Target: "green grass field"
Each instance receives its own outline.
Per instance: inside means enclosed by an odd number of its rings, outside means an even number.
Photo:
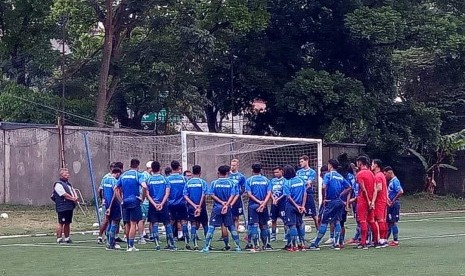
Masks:
[[[401,244],[399,248],[371,249],[367,251],[356,250],[348,247],[340,251],[332,251],[324,246],[321,251],[293,252],[278,251],[274,252],[241,253],[231,252],[213,252],[206,254],[188,251],[168,252],[156,252],[152,250],[153,244],[139,246],[141,252],[106,251],[103,246],[95,244],[95,236],[78,234],[73,236],[75,243],[71,245],[55,245],[55,237],[29,237],[0,239],[0,275],[212,275],[465,275],[464,249],[465,227],[465,212],[425,215],[404,216],[399,224]],[[352,220],[348,220],[349,236],[351,236],[355,226]],[[284,246],[280,241],[273,245],[277,248]],[[218,248],[223,247],[219,241],[212,245]],[[307,238],[314,238],[315,232],[308,234]],[[282,237],[281,233],[277,236]]]

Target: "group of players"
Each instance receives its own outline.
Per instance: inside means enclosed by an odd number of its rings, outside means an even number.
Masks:
[[[252,164],[252,175],[248,178],[238,171],[240,161],[234,158],[229,165],[223,165],[218,168],[218,178],[209,184],[201,178],[201,167],[197,165],[182,174],[180,163],[175,160],[171,162],[171,172],[162,174],[159,161],[150,161],[147,165],[147,171],[139,172],[140,161],[136,159],[131,160],[130,169],[124,172],[120,162],[112,164],[110,173],[103,177],[100,188],[102,201],[106,208],[106,219],[101,228],[101,235],[106,232],[108,250],[119,248],[117,234],[121,218],[125,226],[125,234],[127,238],[127,251],[138,251],[134,245],[137,231],[140,236],[139,243],[146,243],[143,231],[146,219],[149,224],[150,239],[154,242],[156,250],[161,250],[159,224],[164,224],[167,245],[163,249],[177,250],[175,233],[177,228],[177,240],[183,240],[185,249],[200,250],[198,230],[202,225],[205,241],[201,252],[209,252],[216,228],[221,226],[224,245],[223,250],[231,250],[229,235],[233,238],[235,251],[242,251],[238,232],[239,220],[243,213],[242,195],[246,192],[248,200],[247,217],[244,222],[247,226],[246,249],[252,251],[273,249],[270,242],[276,240],[277,220],[281,219],[284,224],[286,245],[284,249],[290,251],[319,250],[321,241],[329,225],[331,230],[332,249],[338,250],[344,247],[345,232],[344,225],[348,211],[352,209],[358,226],[356,236],[349,241],[356,244],[356,248],[367,249],[370,244],[378,248],[388,246],[387,239],[392,231],[394,239],[389,245],[398,246],[399,198],[403,192],[399,182],[390,167],[381,168],[381,161],[376,159],[371,162],[363,155],[356,160],[357,165],[340,167],[338,160],[332,159],[321,168],[320,176],[323,180],[323,200],[317,214],[313,195],[317,177],[316,171],[309,167],[309,157],[305,155],[299,158],[300,169],[296,171],[294,167],[289,165],[273,168],[274,178],[270,180],[263,175],[260,163]],[[303,216],[311,216],[318,231],[317,237],[306,246]],[[210,214],[207,214],[206,201],[209,196],[213,202]],[[271,232],[268,225],[270,218],[272,222]]]

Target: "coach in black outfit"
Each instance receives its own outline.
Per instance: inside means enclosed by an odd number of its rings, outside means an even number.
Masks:
[[[52,200],[55,201],[57,216],[58,214],[57,235],[57,243],[72,243],[70,237],[70,224],[72,223],[73,211],[75,207],[78,200],[75,193],[74,189],[69,181],[69,171],[66,167],[59,170],[60,181],[55,182],[53,191]],[[61,237],[64,232],[64,239]]]

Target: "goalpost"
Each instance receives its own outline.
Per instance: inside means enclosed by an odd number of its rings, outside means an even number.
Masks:
[[[229,163],[231,159],[236,158],[240,160],[240,171],[248,177],[251,173],[251,165],[256,162],[261,163],[263,174],[269,178],[273,177],[272,171],[273,167],[277,166],[292,165],[298,168],[299,157],[303,155],[308,155],[310,159],[308,165],[317,171],[317,176],[319,176],[319,172],[322,165],[322,139],[298,138],[244,135],[234,134],[213,133],[182,131],[181,136],[182,166],[184,171],[196,164],[202,166],[202,176],[210,181],[216,178],[217,168],[220,165]],[[322,203],[322,187],[320,177],[317,177],[318,204]]]

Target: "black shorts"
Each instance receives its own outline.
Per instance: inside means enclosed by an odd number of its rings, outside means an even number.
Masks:
[[[124,205],[123,204],[122,213],[123,221],[125,224],[131,222],[139,222],[141,219],[142,221],[142,213],[141,206],[129,207],[124,207]]]
[[[58,223],[63,225],[64,224],[71,224],[72,222],[73,214],[73,210],[66,210],[68,211],[57,212],[58,218]]]
[[[208,216],[206,207],[203,207],[202,206],[200,215],[197,217],[195,217],[194,212],[195,214],[195,210],[192,206],[188,206],[188,220],[191,222],[196,222],[202,224],[208,223]]]
[[[344,204],[341,200],[337,199],[328,202],[326,202],[321,220],[322,223],[326,224],[332,222],[341,221],[342,213],[344,210]]]
[[[187,221],[188,217],[187,206],[184,204],[186,203],[182,203],[178,205],[170,205],[169,207],[169,211],[171,219],[171,220],[176,221],[180,221],[184,220]]]
[[[286,217],[286,225],[290,227],[293,226],[297,226],[299,227],[303,225],[303,214],[299,213],[298,211],[292,204],[288,203],[286,205],[285,215]]]
[[[231,210],[233,218],[234,217],[238,217],[242,215],[243,215],[243,211],[242,196],[239,196],[238,200],[235,203],[232,207]]]
[[[286,204],[285,200],[281,200],[277,205],[272,204],[271,206],[270,213],[271,220],[275,221],[279,218],[281,218],[284,222],[285,220],[285,208]]]
[[[390,223],[396,223],[399,221],[400,217],[400,203],[401,202],[397,201],[393,203],[392,206],[388,207],[387,216],[387,222]]]
[[[168,208],[166,204],[163,207],[160,211],[156,210],[154,206],[151,204],[150,204],[148,209],[148,213],[147,218],[148,222],[153,223],[161,223],[165,224],[165,225],[170,223],[170,218]]]
[[[226,227],[230,227],[230,226],[234,225],[231,210],[228,210],[225,214],[221,214],[221,207],[213,207],[210,218],[210,225],[215,227],[219,227],[223,225]]]
[[[305,207],[306,211],[305,212],[305,216],[314,217],[315,217],[319,214],[316,211],[316,206],[313,194],[309,193],[311,194],[307,194],[307,197]]]
[[[257,223],[260,225],[267,225],[269,218],[269,212],[267,207],[265,206],[264,210],[262,212],[258,212],[256,209],[260,206],[257,204],[252,204],[248,203],[250,204],[248,210],[248,223],[251,224]]]
[[[106,207],[107,209],[110,207],[110,215],[107,217],[110,222],[113,221],[117,221],[121,220],[122,216],[121,208],[121,204],[117,201],[114,201],[111,206]]]

